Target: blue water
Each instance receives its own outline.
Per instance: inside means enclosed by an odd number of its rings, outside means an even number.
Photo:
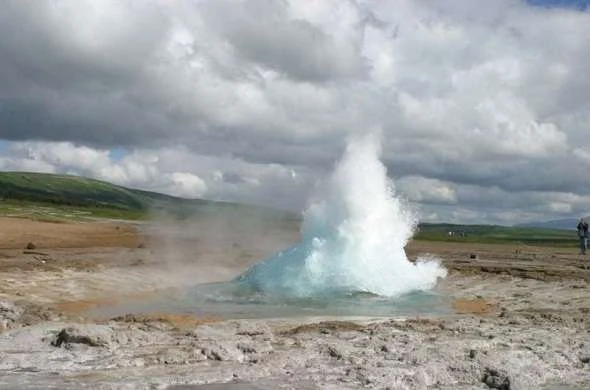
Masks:
[[[448,298],[436,293],[428,291],[417,291],[401,295],[394,298],[378,296],[370,293],[345,291],[339,292],[333,290],[329,293],[307,297],[290,297],[283,295],[266,295],[259,292],[246,289],[238,283],[233,282],[198,286],[188,291],[184,301],[177,302],[177,310],[190,309],[186,307],[186,303],[197,309],[195,314],[202,315],[218,315],[223,317],[242,318],[261,318],[311,316],[371,316],[388,317],[392,316],[437,315],[449,314],[451,310]]]
[[[277,318],[336,316],[341,317],[397,317],[443,315],[452,313],[450,301],[447,297],[430,291],[417,291],[401,295],[395,298],[378,296],[362,292],[332,293],[303,298],[269,295],[247,288],[242,284],[233,282],[199,285],[182,291],[165,294],[151,299],[129,300],[117,305],[99,308],[89,313],[91,317],[110,318],[125,314],[146,314],[150,313],[173,314],[189,314],[198,317],[212,317],[230,319]]]

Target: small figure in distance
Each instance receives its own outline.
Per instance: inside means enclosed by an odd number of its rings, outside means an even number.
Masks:
[[[580,254],[584,255],[586,254],[588,235],[588,230],[589,226],[587,222],[586,222],[584,218],[581,218],[578,223],[577,228],[578,235],[580,244]]]

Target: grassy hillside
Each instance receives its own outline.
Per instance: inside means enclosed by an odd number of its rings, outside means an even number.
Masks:
[[[131,189],[92,179],[74,176],[21,172],[0,172],[0,215],[36,217],[46,219],[97,217],[128,219],[145,219],[157,213],[164,213],[181,218],[198,215],[227,213],[235,217],[253,217],[268,219],[294,219],[291,214],[267,208],[224,202],[218,202],[199,199],[184,199],[153,192]]]
[[[45,174],[39,173],[7,172],[0,172],[0,197],[5,200],[39,202],[59,205],[105,207],[127,210],[143,210],[148,205],[146,196],[138,195],[131,190],[104,182],[75,176]]]

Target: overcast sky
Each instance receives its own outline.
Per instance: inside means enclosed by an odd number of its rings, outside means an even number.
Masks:
[[[511,0],[105,0],[4,0],[0,9],[0,169],[79,174],[133,187],[184,196],[237,201],[300,210],[317,180],[326,175],[340,155],[349,135],[382,128],[384,160],[399,192],[419,209],[424,221],[511,223],[590,214],[590,14],[585,1]]]

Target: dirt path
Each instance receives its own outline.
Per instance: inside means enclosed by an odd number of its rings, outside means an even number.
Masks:
[[[129,223],[101,222],[49,222],[37,221],[21,218],[12,218],[0,217],[0,250],[7,249],[26,249],[27,244],[33,243],[36,250],[60,248],[82,248],[105,247],[116,247],[135,248],[141,243],[135,226]]]

